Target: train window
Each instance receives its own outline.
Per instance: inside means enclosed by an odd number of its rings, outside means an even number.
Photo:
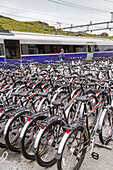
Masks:
[[[70,45],[69,49],[71,50],[68,52],[73,52],[73,45]]]
[[[50,45],[50,53],[59,53],[60,49],[59,51],[60,47],[59,45]]]
[[[44,45],[34,44],[22,44],[21,46],[21,50],[22,54],[42,54],[49,53],[50,50],[48,45]]]
[[[93,52],[94,51],[93,46],[94,45],[88,45],[88,52]]]
[[[86,46],[84,45],[73,45],[73,52],[86,52]]]
[[[19,59],[20,57],[20,45],[18,40],[4,40],[5,46],[5,51],[6,59]]]
[[[74,44],[73,47],[73,52],[77,52],[77,49],[75,48],[77,48]]]
[[[39,48],[37,44],[22,44],[21,46],[21,50],[22,54],[39,54]]]
[[[28,54],[28,44],[22,44],[21,47],[21,51],[22,55],[27,54]]]
[[[113,45],[99,45],[97,46],[96,44],[95,49],[95,51],[113,51]]]
[[[0,44],[0,56],[4,55],[3,44]]]
[[[99,51],[99,49],[98,45],[94,45],[94,49],[95,53],[97,51]]]
[[[39,54],[39,50],[38,45],[34,44],[28,44],[28,54]]]
[[[50,53],[50,47],[51,46],[47,45],[45,47],[45,53],[48,54]]]
[[[37,45],[39,50],[39,54],[45,54],[45,51],[46,49],[44,45]]]
[[[69,53],[70,51],[69,45],[63,45],[63,48],[65,53]]]

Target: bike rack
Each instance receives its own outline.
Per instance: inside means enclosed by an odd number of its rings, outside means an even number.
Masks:
[[[98,143],[95,143],[95,145],[102,147],[107,149],[112,150],[112,147],[102,144]],[[98,137],[98,133],[94,133],[97,135]],[[113,140],[113,138],[110,139]]]
[[[107,149],[112,150],[112,147],[102,144],[98,143],[95,143],[95,145],[102,147]]]

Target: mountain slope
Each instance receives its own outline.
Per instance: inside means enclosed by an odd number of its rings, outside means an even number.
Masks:
[[[27,22],[17,21],[11,18],[0,15],[0,30],[4,30],[4,29],[12,31],[12,30],[16,31],[29,32],[44,33],[49,34],[60,34],[65,35],[80,36],[91,37],[95,37],[100,38],[100,36],[98,35],[89,34],[81,32],[70,32],[61,30],[57,30],[54,26],[50,26],[48,23],[39,21],[29,21]],[[103,37],[106,38],[113,38],[113,37]]]

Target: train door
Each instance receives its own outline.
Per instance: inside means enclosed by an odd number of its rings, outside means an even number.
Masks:
[[[13,63],[16,62],[19,58],[20,60],[20,45],[19,40],[4,40],[5,48],[5,55],[7,63],[9,61],[11,62],[9,63]]]
[[[94,46],[93,43],[88,43],[87,46],[87,60],[92,60],[93,56],[93,54],[94,48],[93,50]]]

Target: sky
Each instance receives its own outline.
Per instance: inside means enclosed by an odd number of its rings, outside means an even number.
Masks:
[[[49,23],[49,25],[54,26],[57,28],[62,27],[72,26],[87,24],[91,23],[89,22],[95,23],[107,21],[111,21],[111,12],[113,12],[113,0],[0,0],[0,15],[2,15],[7,16],[20,21],[43,21]],[[106,32],[110,35],[113,35],[113,29],[110,30],[112,31],[107,30],[97,31],[91,33],[99,34],[102,32]],[[79,28],[75,29],[72,29],[72,31],[85,31],[83,30],[87,28]],[[102,27],[106,25],[103,25],[94,27],[92,28],[104,28]],[[113,24],[109,25],[113,27]],[[57,24],[60,23],[62,24]]]

